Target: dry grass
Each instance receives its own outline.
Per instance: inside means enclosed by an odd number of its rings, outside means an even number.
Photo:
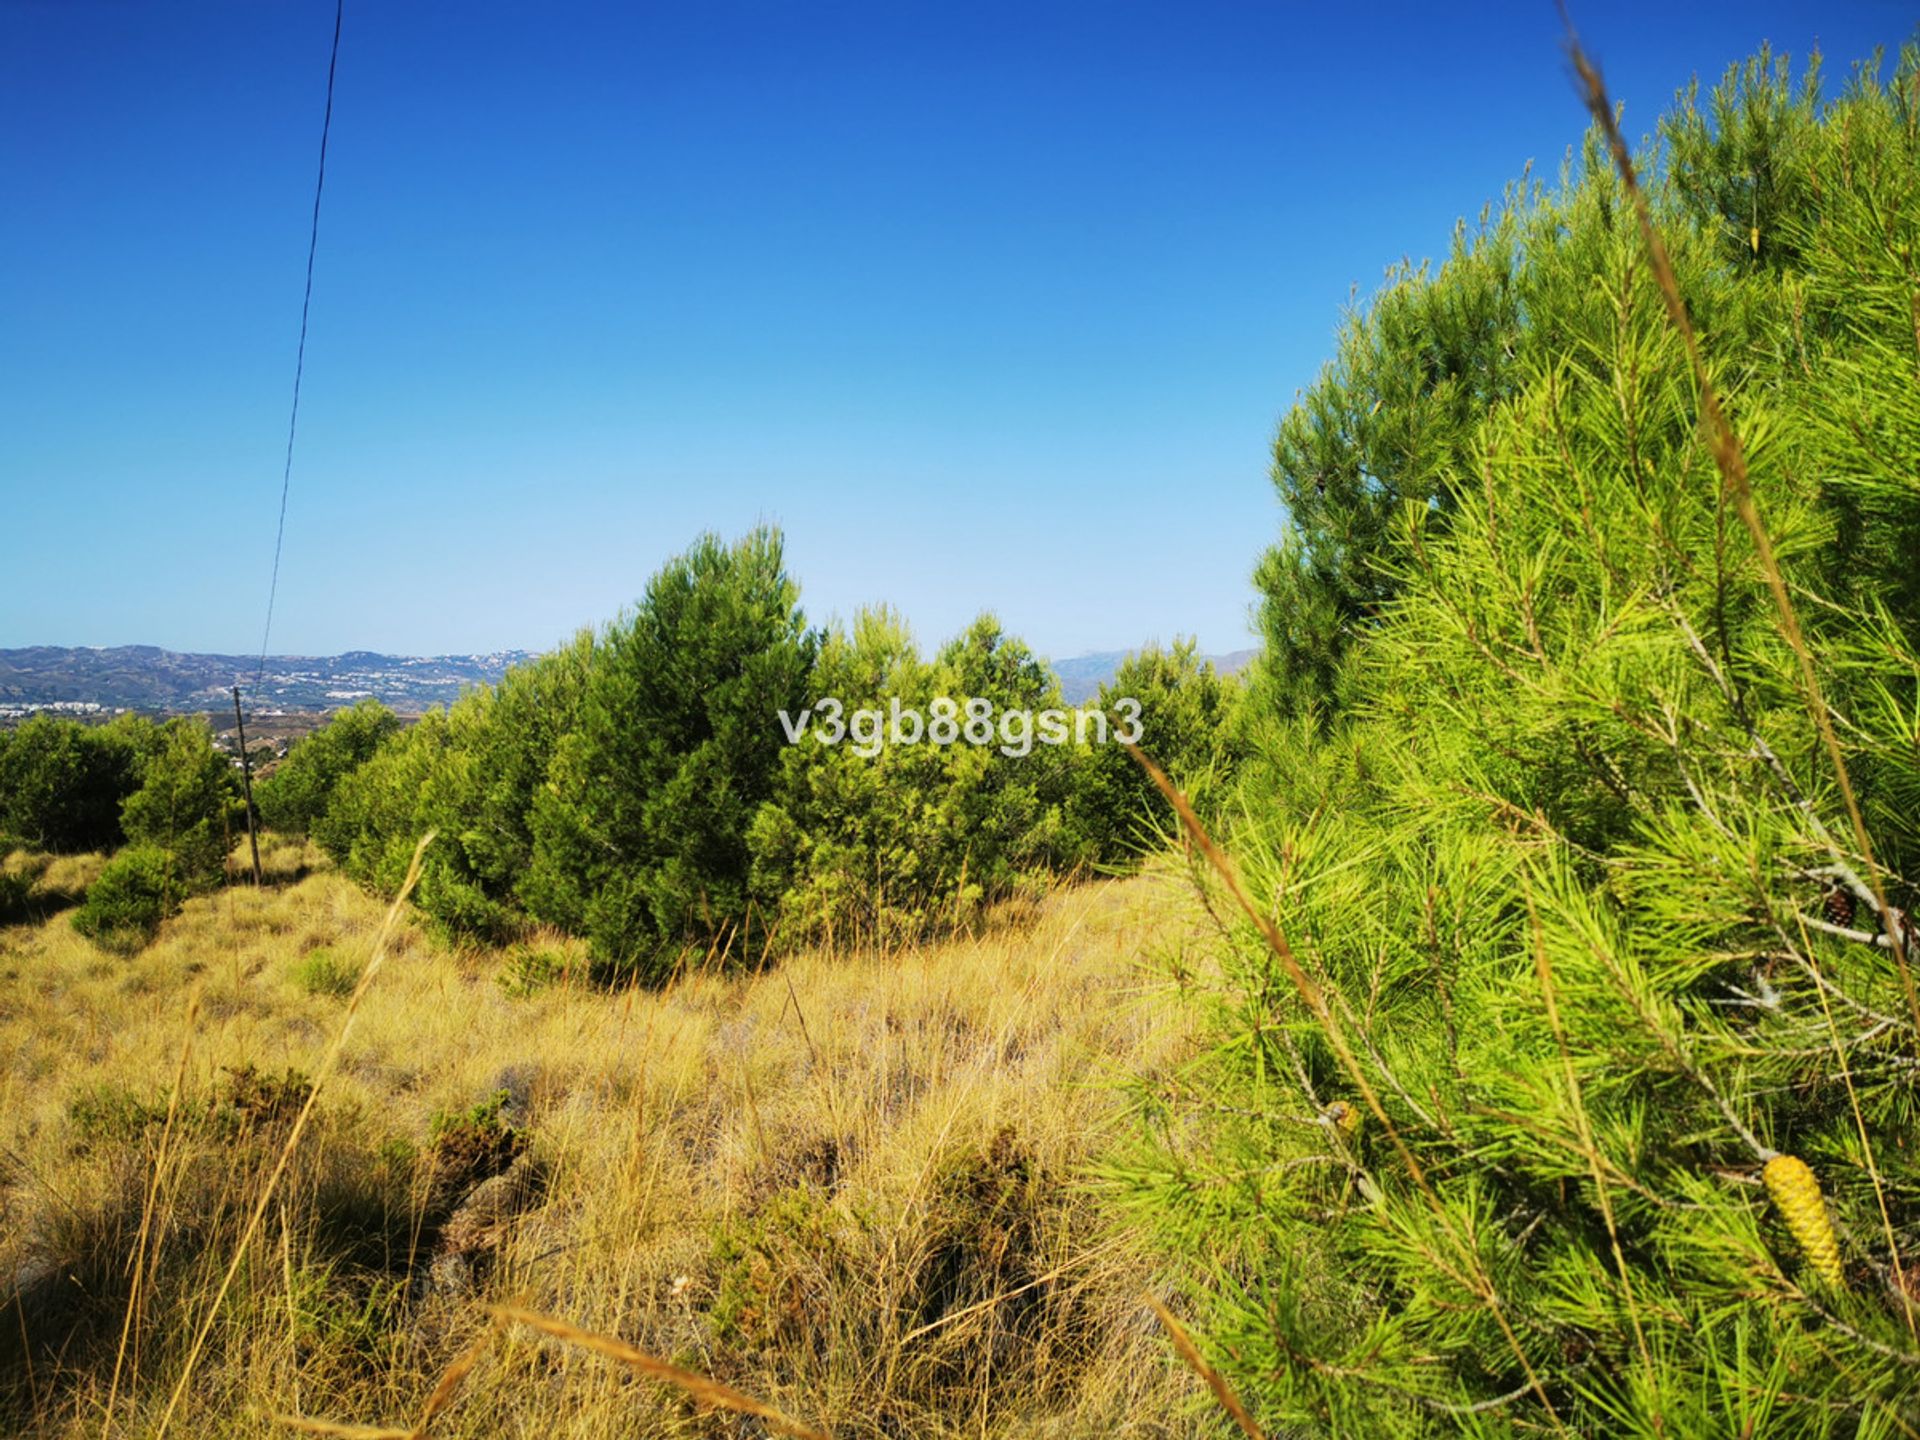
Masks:
[[[223,1305],[169,1434],[195,1436],[293,1434],[279,1415],[409,1434],[449,1367],[473,1367],[429,1409],[432,1435],[754,1435],[764,1422],[709,1403],[725,1393],[833,1436],[1211,1434],[1203,1390],[1172,1354],[1144,1295],[1169,1292],[1150,1259],[1079,1177],[1124,1122],[1113,1080],[1177,1063],[1191,1043],[1174,1008],[1154,1005],[1151,953],[1192,920],[1180,881],[1145,878],[1061,890],[1016,922],[971,938],[886,954],[805,953],[753,977],[691,973],[662,993],[590,987],[568,942],[548,936],[513,954],[449,950],[402,924]],[[153,1435],[212,1299],[349,1002],[302,979],[315,950],[363,965],[385,910],[296,845],[272,844],[265,892],[237,886],[191,903],[142,954],[122,960],[91,947],[60,915],[0,930],[0,1345],[23,1428],[40,1435]],[[548,1316],[715,1388],[664,1385],[522,1326],[494,1326],[489,1307],[506,1303]],[[505,1090],[507,1132],[484,1104]]]

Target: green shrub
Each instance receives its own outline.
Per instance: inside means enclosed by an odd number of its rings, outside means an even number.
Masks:
[[[395,733],[362,765],[345,775],[335,787],[326,812],[313,823],[312,835],[317,844],[348,873],[377,892],[391,893],[401,882],[420,834],[428,828],[424,801],[430,781],[447,747],[447,716],[438,710],[427,713],[414,725]]]
[[[224,862],[230,805],[237,793],[230,763],[212,745],[204,722],[173,720],[154,733],[157,741],[146,761],[143,782],[122,804],[122,827],[130,842],[106,864],[73,917],[74,928],[106,949],[129,953],[150,942],[164,920],[178,913],[185,899],[217,880]]]
[[[294,967],[293,978],[300,989],[310,995],[323,995],[340,998],[350,995],[357,986],[361,969],[346,958],[325,947],[319,947],[308,953]]]
[[[398,716],[377,701],[366,699],[334,715],[326,724],[301,741],[254,786],[262,821],[275,829],[305,833],[325,814],[342,779],[365,763],[400,727]]]
[[[1165,650],[1153,645],[1125,659],[1093,702],[1114,715],[1123,699],[1139,704],[1140,747],[1210,819],[1218,819],[1229,802],[1239,759],[1239,685],[1198,658],[1196,642],[1186,639]],[[1124,862],[1159,847],[1175,825],[1172,811],[1145,771],[1121,746],[1112,744],[1090,747],[1075,793],[1075,819],[1104,863]]]
[[[407,1281],[405,1277],[369,1276],[342,1264],[307,1264],[288,1271],[286,1317],[290,1333],[304,1354],[325,1354],[336,1365],[344,1359],[366,1365],[378,1372],[383,1361],[389,1361],[406,1318]]]
[[[122,827],[130,844],[160,849],[170,855],[174,871],[187,890],[203,888],[221,876],[230,836],[238,827],[231,807],[238,801],[239,789],[231,761],[212,744],[212,737],[203,720],[170,719],[161,729],[159,746],[146,763],[141,785],[122,805]]]
[[[531,918],[521,893],[533,856],[532,812],[559,737],[575,728],[595,640],[585,631],[567,645],[529,664],[512,668],[497,686],[476,688],[445,712],[431,712],[416,725],[388,736],[365,762],[341,777],[311,830],[317,842],[356,879],[385,894],[400,885],[420,836],[433,829],[439,837],[427,853],[415,902],[446,934],[503,944],[524,928]]]
[[[496,981],[506,995],[523,998],[566,981],[572,971],[572,963],[567,955],[557,950],[517,944],[506,950]]]
[[[78,853],[112,848],[122,842],[121,805],[140,784],[146,762],[155,747],[156,728],[148,721],[125,716],[103,726],[40,715],[9,733],[8,743],[0,751],[0,832],[32,848],[57,853]]]
[[[164,920],[178,913],[187,887],[172,854],[158,846],[148,844],[126,846],[107,864],[72,917],[75,929],[106,949],[129,953],[149,943]]]
[[[1153,802],[1119,748],[1036,743],[1016,756],[995,745],[892,744],[876,755],[786,738],[781,723],[830,697],[852,710],[984,699],[998,716],[1060,707],[1058,683],[1046,666],[987,614],[928,661],[890,612],[862,613],[850,632],[824,637],[806,627],[777,531],[758,530],[731,547],[708,535],[654,577],[636,611],[395,734],[335,781],[312,836],[351,876],[382,894],[400,886],[420,835],[433,830],[414,901],[447,934],[513,944],[537,922],[587,940],[596,977],[661,979],[688,953],[749,957],[832,935],[886,940],[972,922],[986,906],[1103,858],[1129,857],[1138,814]],[[1233,691],[1193,660],[1190,647],[1140,656],[1126,673],[1166,745],[1161,752],[1189,784],[1230,765],[1224,729]],[[545,981],[532,961],[514,963],[501,983],[520,993]]]
[[[709,1313],[716,1341],[728,1350],[749,1355],[798,1348],[815,1353],[822,1330],[817,1310],[860,1262],[842,1238],[867,1227],[836,1212],[830,1198],[812,1187],[798,1186],[773,1195],[758,1212],[723,1225],[715,1237],[710,1262],[717,1275],[717,1292]]]
[[[164,1099],[158,1102],[143,1099],[126,1087],[102,1081],[83,1088],[68,1099],[67,1110],[76,1149],[84,1151],[98,1147],[128,1144],[138,1139],[152,1126],[164,1122],[166,1114]]]
[[[853,735],[828,746],[811,733],[784,749],[772,794],[754,818],[749,837],[754,895],[785,945],[836,938],[882,943],[971,922],[986,904],[1015,892],[1028,875],[1071,868],[1090,848],[1069,819],[1085,749],[1035,744],[1026,755],[1008,755],[995,746],[883,743],[865,755]],[[882,608],[860,612],[850,630],[829,632],[812,673],[812,704],[831,697],[849,717],[857,710],[928,712],[936,698],[986,700],[998,716],[1009,710],[1038,711],[1062,706],[1057,682],[1026,646],[985,615],[928,662],[897,615]]]

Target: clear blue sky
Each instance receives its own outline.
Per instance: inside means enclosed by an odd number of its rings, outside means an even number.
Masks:
[[[814,617],[891,600],[932,645],[986,606],[1053,657],[1193,632],[1212,651],[1248,645],[1249,571],[1282,520],[1265,473],[1276,418],[1321,365],[1351,286],[1367,292],[1396,257],[1430,255],[1531,159],[1552,169],[1583,127],[1549,0],[1475,6],[967,3],[604,5],[348,0],[301,421],[273,646],[275,652],[537,649],[635,599],[651,571],[700,531],[780,522]],[[0,645],[147,643],[245,653],[259,646],[273,536],[333,0],[0,0]],[[1693,73],[1710,79],[1765,38],[1799,55],[1818,40],[1831,71],[1911,32],[1905,4],[1665,3],[1574,7],[1638,134]]]

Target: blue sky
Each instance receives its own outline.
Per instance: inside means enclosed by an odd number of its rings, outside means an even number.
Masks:
[[[303,402],[272,648],[277,652],[537,649],[632,602],[653,570],[699,532],[779,522],[815,618],[892,601],[932,645],[987,607],[1053,657],[1191,633],[1216,652],[1249,644],[1250,569],[1282,520],[1265,473],[1276,418],[1325,359],[1343,307],[1399,257],[1430,255],[1531,159],[1552,169],[1583,127],[1551,6],[947,3],[606,5],[347,1]],[[246,653],[259,647],[273,540],[333,0],[0,0],[0,645],[138,643]],[[1798,55],[1819,42],[1831,73],[1912,30],[1903,4],[1670,3],[1574,7],[1637,134],[1694,73],[1709,78],[1764,39]]]

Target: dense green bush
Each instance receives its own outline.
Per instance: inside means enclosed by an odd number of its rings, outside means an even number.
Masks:
[[[345,777],[312,833],[353,876],[382,891],[397,888],[420,835],[435,830],[415,899],[448,932],[506,941],[538,919],[593,938],[596,960],[620,967],[651,958],[680,940],[722,934],[745,918],[745,823],[761,797],[779,731],[772,715],[785,694],[794,698],[813,651],[779,558],[778,536],[762,533],[729,550],[709,537],[655,578],[639,608],[598,638],[589,633],[386,740],[368,761]]]
[[[7,734],[5,747],[0,747],[0,835],[32,848],[59,854],[109,849],[122,842],[121,805],[140,784],[146,761],[158,745],[156,727],[146,720],[126,715],[99,726],[40,714]]]
[[[232,837],[244,826],[244,814],[233,809],[240,801],[236,772],[227,756],[213,746],[211,734],[203,721],[178,718],[160,727],[159,746],[146,762],[140,787],[123,802],[121,827],[130,844],[156,847],[170,854],[186,888],[199,887],[219,878]]]
[[[178,912],[185,899],[219,881],[231,836],[243,821],[237,782],[229,759],[213,746],[211,734],[202,720],[175,719],[139,733],[146,754],[140,786],[123,801],[120,829],[128,840],[89,888],[73,919],[76,929],[109,949],[132,950],[149,941],[163,920]]]
[[[397,715],[376,700],[366,699],[334,715],[328,723],[294,746],[287,756],[255,784],[254,791],[261,818],[268,826],[293,833],[307,833],[326,812],[342,779],[370,759],[381,744],[401,728]]]
[[[1655,280],[1632,202],[1594,139],[1560,188],[1510,209],[1495,281],[1474,264],[1423,281],[1432,313],[1476,315],[1490,292],[1524,297],[1471,405],[1444,382],[1353,397],[1343,410],[1435,446],[1389,505],[1329,483],[1326,510],[1293,533],[1268,570],[1347,618],[1321,685],[1275,684],[1304,673],[1287,636],[1273,636],[1236,850],[1262,931],[1242,922],[1208,997],[1214,1034],[1203,1066],[1142,1093],[1160,1139],[1139,1157],[1134,1193],[1171,1244],[1194,1259],[1205,1330],[1232,1383],[1281,1434],[1894,1435],[1919,1426],[1920,1006],[1912,984],[1920,790],[1920,612],[1912,582],[1920,508],[1920,334],[1914,322],[1920,159],[1911,50],[1892,86],[1861,78],[1827,108],[1764,58],[1732,74],[1705,114],[1684,98],[1650,196],[1713,382],[1733,419],[1754,503],[1702,424],[1701,384]],[[1320,394],[1282,432],[1315,430]]]
[[[420,903],[454,927],[500,940],[519,929],[529,907],[521,888],[534,869],[536,797],[546,788],[554,756],[563,738],[580,725],[588,678],[596,653],[594,635],[586,630],[535,663],[513,668],[497,686],[467,696],[447,714],[446,757],[428,788],[426,817],[446,839],[435,844],[422,878]]]
[[[283,814],[308,813],[313,838],[354,877],[383,893],[398,888],[420,835],[435,830],[415,899],[446,932],[510,944],[536,923],[588,938],[597,973],[660,975],[689,945],[746,957],[823,936],[897,937],[970,921],[985,905],[1096,861],[1132,857],[1098,828],[1128,822],[1147,797],[1119,747],[1053,742],[1007,730],[1007,717],[1064,708],[1053,672],[986,615],[928,661],[893,614],[873,611],[825,638],[806,626],[776,531],[757,531],[731,547],[707,536],[654,577],[635,611],[401,731],[390,728],[352,769],[338,764],[344,745],[304,762],[307,748],[328,743],[342,717],[293,750]],[[1230,691],[1187,648],[1140,657],[1125,673],[1183,777],[1225,765],[1225,744],[1206,729],[1225,715]],[[924,718],[940,699],[984,702],[999,730],[993,744],[818,744],[818,728],[788,739],[797,717],[902,707]],[[331,793],[320,814],[292,800],[324,773]],[[375,728],[370,710],[345,733],[364,738]]]
[[[528,919],[521,888],[533,859],[532,810],[560,736],[575,728],[594,641],[584,632],[569,645],[509,672],[498,685],[466,693],[448,712],[431,712],[413,727],[388,735],[369,760],[340,779],[327,810],[312,823],[316,841],[355,878],[384,893],[399,888],[420,835],[435,830],[415,899],[422,909],[448,932],[504,941]]]
[[[1198,657],[1196,642],[1187,639],[1166,650],[1153,645],[1123,660],[1112,680],[1102,686],[1094,704],[1117,717],[1126,699],[1138,705],[1139,748],[1159,765],[1209,819],[1221,819],[1230,803],[1241,750],[1238,683]],[[1119,745],[1092,746],[1075,788],[1074,811],[1077,825],[1103,863],[1121,863],[1158,848],[1177,827],[1171,810],[1141,766]]]
[[[164,848],[150,844],[132,844],[118,851],[87,890],[83,902],[73,913],[74,928],[104,948],[128,953],[150,942],[163,920],[178,912],[187,889],[176,858]]]
[[[1058,682],[1025,646],[985,615],[928,663],[897,615],[884,609],[861,612],[850,629],[830,632],[812,673],[809,713],[825,718],[822,701],[838,701],[841,722],[852,726],[857,712],[885,716],[885,727],[824,744],[817,726],[784,750],[773,793],[754,818],[749,838],[754,894],[785,944],[836,936],[881,941],[966,922],[987,902],[1014,892],[1029,880],[1069,868],[1086,858],[1087,845],[1068,815],[1082,751],[1023,740],[999,721],[994,745],[894,741],[891,727],[897,706],[904,736],[939,698],[986,700],[996,715],[1060,707]]]
[[[1257,575],[1264,649],[1253,679],[1270,706],[1290,711],[1323,709],[1334,702],[1339,665],[1352,643],[1374,626],[1399,590],[1400,513],[1409,504],[1430,509],[1437,530],[1452,511],[1457,487],[1474,477],[1469,457],[1479,419],[1491,405],[1512,393],[1521,360],[1547,337],[1521,321],[1537,301],[1528,284],[1531,271],[1517,262],[1542,236],[1529,205],[1533,190],[1521,184],[1473,230],[1461,224],[1448,259],[1439,268],[1397,266],[1367,307],[1351,316],[1340,333],[1334,361],[1284,418],[1274,444],[1272,479],[1289,520],[1282,542],[1263,559]]]
[[[640,605],[597,637],[588,634],[381,743],[371,758],[341,779],[326,812],[313,822],[313,836],[350,873],[378,890],[397,888],[419,835],[436,830],[415,898],[448,931],[504,942],[535,920],[590,938],[600,966],[649,965],[681,944],[727,937],[749,924],[747,829],[768,788],[782,742],[776,711],[801,707],[818,638],[804,627],[775,533],[762,531],[730,548],[707,536],[653,579]]]

